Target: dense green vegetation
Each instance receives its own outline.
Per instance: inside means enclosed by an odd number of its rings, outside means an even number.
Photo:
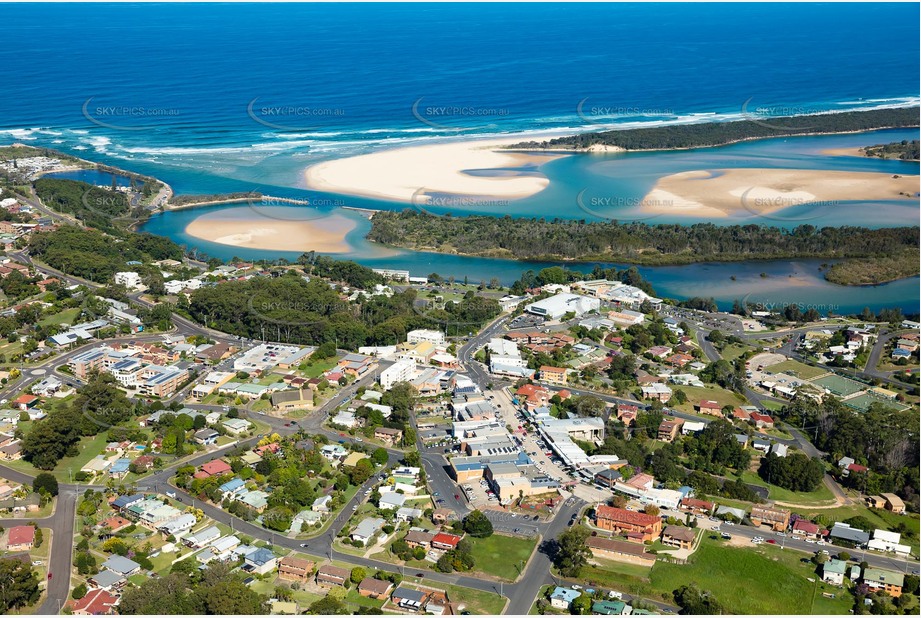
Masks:
[[[762,459],[758,472],[759,476],[765,481],[773,485],[797,492],[811,492],[816,489],[821,482],[825,472],[823,463],[818,458],[810,458],[802,453],[794,453],[781,458],[774,453],[769,453]]]
[[[27,563],[14,559],[0,559],[0,607],[5,613],[36,603],[40,596],[39,582],[38,577],[33,568]]]
[[[919,127],[918,108],[899,108],[864,111],[785,117],[760,116],[754,109],[749,111],[750,120],[701,124],[676,125],[586,133],[539,142],[534,141],[522,142],[508,148],[587,149],[595,144],[632,150],[672,149],[717,146],[746,140],[799,135],[869,131],[882,128]]]
[[[173,566],[189,566],[175,570],[163,577],[148,579],[138,587],[129,587],[121,597],[118,610],[122,615],[215,614],[269,614],[268,598],[251,590],[243,581],[243,576],[238,572],[232,572],[233,565],[215,563],[200,571],[194,561],[186,560]]]
[[[36,180],[33,184],[36,194],[46,206],[56,211],[72,215],[87,226],[110,232],[118,229],[113,221],[129,214],[130,207],[127,194],[94,186],[87,183],[73,180],[46,177]]]
[[[813,437],[815,445],[828,453],[829,462],[837,462],[842,456],[848,456],[869,467],[868,473],[855,473],[839,479],[843,483],[872,496],[884,492],[893,492],[899,495],[911,510],[917,511],[919,507],[919,417],[916,410],[895,411],[883,403],[875,403],[864,413],[859,413],[847,407],[836,398],[828,396],[820,404],[805,398],[794,401],[781,411],[780,416],[794,426],[805,426],[815,430],[805,432]]]
[[[273,278],[261,277],[202,288],[194,292],[188,309],[192,317],[207,326],[236,335],[295,343],[318,344],[333,341],[341,349],[354,349],[361,345],[390,344],[405,340],[406,332],[415,328],[432,327],[440,323],[480,324],[500,313],[498,301],[475,297],[471,291],[459,303],[448,303],[444,310],[421,313],[414,308],[416,292],[410,289],[389,297],[381,295],[361,299],[352,304],[342,300],[326,282],[316,278],[306,281],[296,271],[290,271],[284,276]],[[363,268],[359,266],[330,260],[330,268],[356,270]],[[326,261],[318,259],[317,270]]]
[[[860,149],[867,157],[875,157],[889,159],[897,159],[909,161],[917,161],[921,152],[921,145],[919,145],[919,140],[902,140],[902,141],[879,145],[870,146]]]
[[[114,273],[127,269],[126,262],[134,260],[143,261],[170,259],[182,260],[183,249],[170,239],[149,234],[127,233],[117,238],[92,229],[85,229],[72,226],[63,226],[55,230],[33,234],[29,242],[29,248],[33,256],[64,273],[100,283],[106,283],[112,280]]]
[[[195,204],[246,199],[261,199],[262,193],[251,191],[249,192],[239,192],[220,194],[189,194],[170,197],[170,204],[173,206],[185,206],[191,204]]]
[[[848,258],[897,255],[909,249],[918,252],[919,227],[872,229],[855,227],[823,228],[803,224],[791,230],[755,225],[718,226],[707,222],[687,226],[666,224],[650,225],[643,223],[594,222],[479,216],[459,217],[435,217],[408,210],[375,213],[368,239],[379,243],[414,249],[466,255],[534,260],[552,260],[609,261],[648,265],[791,258]]]
[[[832,265],[825,273],[825,278],[830,282],[842,285],[873,285],[913,276],[919,276],[920,269],[917,249],[906,248],[892,255],[855,259]]]

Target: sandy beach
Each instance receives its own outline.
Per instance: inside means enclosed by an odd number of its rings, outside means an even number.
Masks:
[[[400,148],[324,162],[307,168],[305,175],[308,188],[329,192],[407,202],[419,199],[420,195],[443,193],[466,196],[515,199],[534,195],[548,186],[549,180],[545,177],[533,174],[533,168],[528,170],[529,175],[508,174],[506,169],[538,165],[565,155],[502,151],[497,148],[521,142],[523,138],[519,136],[514,138],[464,141]],[[501,175],[472,175],[469,170],[479,171],[500,170]]]
[[[346,253],[352,248],[345,240],[346,234],[356,227],[356,222],[342,215],[334,214],[322,218],[302,221],[277,219],[262,217],[248,208],[222,210],[202,215],[191,222],[185,229],[186,233],[201,239],[221,244],[244,248],[280,251],[314,251],[326,253]]]
[[[821,153],[825,155],[836,156],[853,156],[866,158],[867,156],[862,147],[851,147],[847,148],[834,148],[822,150]]]
[[[834,206],[834,202],[853,200],[871,200],[917,199],[918,176],[901,176],[895,179],[892,174],[817,170],[756,169],[725,169],[689,171],[662,177],[643,200],[642,208],[644,212],[708,218],[717,218],[750,214],[769,214],[800,204],[818,202],[825,207]]]

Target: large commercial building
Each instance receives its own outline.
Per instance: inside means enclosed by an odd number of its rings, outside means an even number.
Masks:
[[[389,390],[395,384],[399,382],[408,382],[412,380],[415,375],[416,371],[415,363],[409,359],[398,361],[380,372],[379,377],[379,383],[384,390]]]
[[[548,298],[526,305],[525,310],[530,313],[552,319],[557,319],[568,313],[572,313],[577,317],[600,309],[600,299],[568,293],[560,293]]]

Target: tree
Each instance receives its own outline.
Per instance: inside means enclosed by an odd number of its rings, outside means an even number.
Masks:
[[[485,538],[493,535],[493,526],[491,521],[480,510],[474,510],[463,519],[463,529],[471,536],[475,538]]]
[[[37,474],[33,482],[33,491],[40,493],[46,493],[51,496],[57,496],[59,491],[59,487],[57,479],[52,474],[45,472]]]
[[[682,586],[675,590],[673,594],[675,602],[683,609],[682,613],[690,615],[715,615],[725,613],[720,604],[713,598],[709,592],[702,591],[694,584]]]
[[[576,525],[564,531],[557,539],[557,546],[554,561],[561,574],[567,577],[577,577],[581,569],[587,562],[592,553],[585,542],[591,533],[589,529],[581,525]]]
[[[377,465],[382,465],[387,463],[389,456],[386,450],[382,447],[377,449],[372,453],[371,458],[372,462]]]
[[[318,615],[334,615],[351,614],[348,609],[341,601],[330,596],[326,596],[316,601],[309,606],[307,610],[307,614]]]
[[[586,615],[591,613],[592,597],[584,591],[581,595],[572,601],[571,608],[575,615]]]
[[[39,598],[40,594],[38,577],[32,567],[18,560],[8,559],[0,559],[0,608],[6,612],[34,604]]]
[[[653,504],[649,504],[644,507],[644,513],[653,516],[657,516],[661,513],[659,507]]]
[[[87,586],[84,582],[75,587],[71,594],[71,598],[75,600],[81,599],[87,594],[88,590]]]
[[[239,579],[230,577],[206,587],[200,594],[204,604],[206,613],[213,615],[255,614],[264,615],[269,613],[269,606],[266,597],[252,590]]]
[[[367,575],[366,570],[361,567],[356,567],[351,570],[350,578],[351,582],[357,584],[361,582]]]

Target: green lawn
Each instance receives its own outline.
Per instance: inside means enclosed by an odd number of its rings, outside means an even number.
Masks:
[[[702,400],[710,400],[717,401],[721,407],[728,405],[734,406],[747,405],[747,400],[743,397],[725,389],[715,386],[696,387],[692,386],[679,386],[675,385],[672,390],[681,390],[687,395],[688,401],[675,407],[682,412],[692,413],[696,413],[695,406],[699,405]],[[713,417],[704,415],[708,418]]]
[[[802,554],[768,546],[753,548],[733,547],[707,537],[685,565],[658,562],[651,570],[648,579],[611,573],[608,569],[584,568],[579,578],[590,582],[605,583],[635,594],[654,596],[673,603],[672,592],[682,585],[693,584],[712,593],[730,614],[847,614],[853,602],[849,595],[834,587],[809,582],[807,578],[815,578],[814,565],[801,563]],[[821,597],[822,590],[838,593],[838,598],[815,601],[814,596]]]
[[[808,380],[830,372],[825,368],[812,366],[793,360],[787,360],[780,363],[766,367],[766,370],[776,374],[783,373],[790,371],[799,379]]]
[[[507,602],[507,598],[494,592],[483,591],[465,587],[424,580],[413,577],[405,577],[404,581],[412,583],[418,583],[447,591],[449,599],[453,602],[460,602],[465,606],[464,611],[470,614],[479,615],[500,615]]]
[[[734,360],[746,352],[753,349],[751,346],[740,344],[730,344],[723,349],[720,353],[721,358],[732,361]]]
[[[743,481],[750,484],[769,488],[769,497],[771,500],[784,502],[794,504],[813,505],[815,506],[832,504],[835,498],[823,481],[813,492],[794,492],[765,482],[756,472],[746,471],[742,476]]]
[[[38,325],[42,326],[59,325],[68,325],[72,324],[74,320],[81,312],[81,308],[77,307],[63,310],[63,311],[47,316],[38,321]]]
[[[507,536],[499,534],[494,534],[486,538],[469,538],[472,546],[471,552],[474,558],[476,570],[501,578],[512,581],[519,576],[519,568],[523,568],[522,561],[526,564],[536,546],[536,537],[531,539]]]
[[[96,456],[102,454],[107,442],[105,432],[93,437],[82,438],[78,446],[80,453],[74,457],[66,457],[60,460],[55,469],[50,471],[60,482],[67,483],[72,482],[70,474],[76,474],[90,460]],[[31,463],[24,460],[19,460],[4,463],[10,467],[35,476],[41,471],[33,467]]]
[[[303,374],[308,378],[316,378],[321,376],[322,374],[336,366],[337,363],[335,359],[331,359],[327,360],[323,360],[308,364],[304,367]]]

